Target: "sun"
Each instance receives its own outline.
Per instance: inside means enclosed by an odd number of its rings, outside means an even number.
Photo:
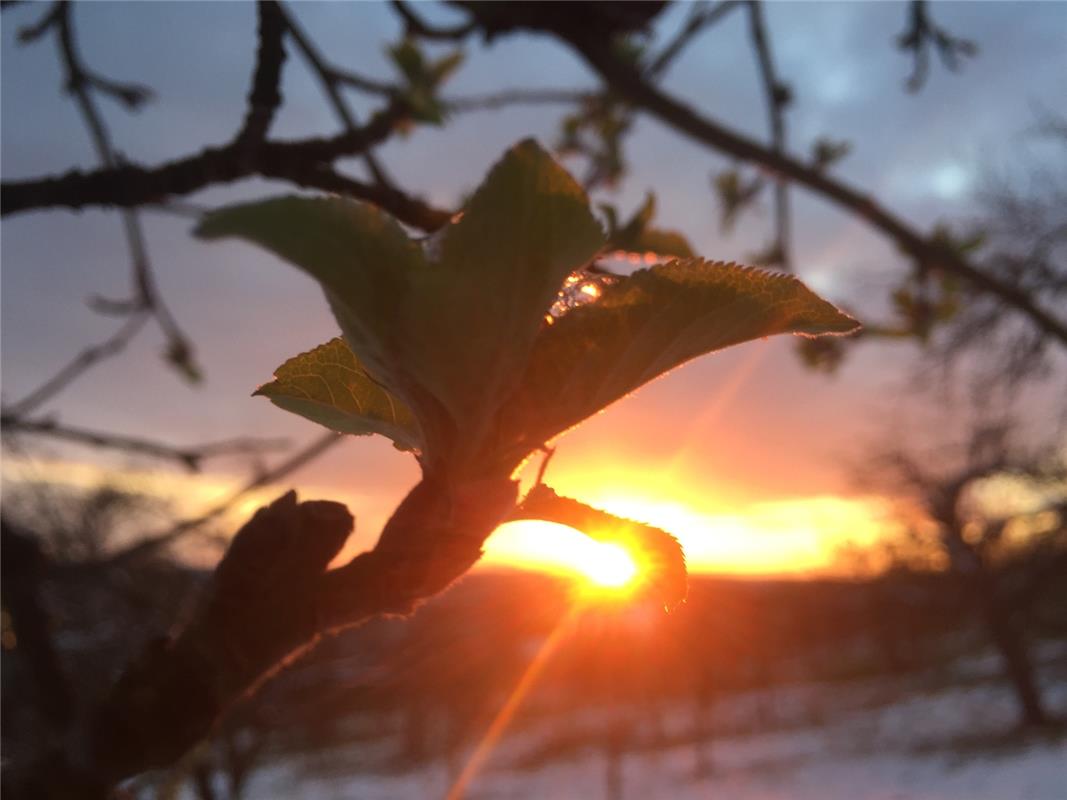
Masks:
[[[598,541],[570,527],[547,522],[526,520],[508,523],[497,530],[488,541],[486,559],[489,564],[514,565],[566,575],[578,581],[584,594],[608,597],[626,596],[640,583],[643,567],[638,555],[621,543]]]
[[[579,571],[596,587],[607,589],[623,589],[633,582],[639,571],[631,554],[621,545],[609,543],[595,543],[588,551],[580,563],[576,564]]]

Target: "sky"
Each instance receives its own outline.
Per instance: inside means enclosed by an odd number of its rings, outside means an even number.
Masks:
[[[800,364],[787,337],[751,343],[699,360],[640,390],[561,439],[546,480],[563,494],[665,527],[680,537],[695,570],[774,574],[828,569],[845,540],[868,542],[885,532],[890,503],[857,486],[856,473],[866,446],[906,431],[915,399],[907,379],[916,354],[911,345],[863,344],[833,378],[811,373]],[[903,90],[912,63],[891,45],[906,17],[902,3],[770,3],[766,10],[777,66],[797,98],[787,117],[791,148],[802,155],[820,134],[850,140],[854,149],[834,171],[920,228],[967,215],[984,170],[1004,163],[1025,141],[1035,106],[1066,112],[1062,78],[1067,72],[1067,3],[935,3],[932,11],[945,28],[979,43],[980,55],[952,74],[934,61],[927,84],[918,95]],[[312,280],[245,244],[196,242],[189,220],[155,212],[144,215],[150,251],[163,294],[195,344],[207,381],[191,388],[162,363],[159,331],[143,333],[122,356],[99,366],[53,403],[48,411],[69,424],[187,443],[245,435],[311,440],[316,426],[249,395],[281,362],[336,335],[336,326]],[[75,7],[76,29],[86,58],[99,73],[152,86],[157,100],[135,115],[102,100],[115,143],[127,158],[151,164],[227,140],[241,123],[254,51],[254,5],[245,3],[99,3]],[[128,286],[128,266],[116,214],[93,211],[28,213],[4,221],[0,241],[0,320],[3,400],[11,402],[38,385],[83,346],[109,336],[117,322],[86,307],[90,295],[122,296]],[[660,223],[683,231],[702,256],[741,261],[769,238],[769,204],[745,216],[730,236],[722,234],[709,178],[732,163],[641,117],[625,147],[632,170],[619,189],[592,197],[631,212],[650,189],[658,195]],[[5,180],[94,166],[92,151],[72,103],[60,94],[61,77],[52,40],[18,46],[16,31],[41,11],[31,5],[2,14],[0,159]],[[531,134],[551,146],[562,110],[543,106],[455,116],[444,129],[422,128],[381,148],[379,155],[400,182],[438,205],[454,206],[510,144]],[[794,192],[795,259],[800,276],[826,297],[874,315],[902,264],[898,252],[859,221],[799,190]],[[733,12],[680,58],[666,80],[666,89],[740,131],[765,140],[765,112],[743,12]],[[343,499],[358,518],[354,548],[370,547],[381,524],[418,477],[415,462],[380,439],[352,439],[290,478],[303,496]],[[137,487],[150,486],[192,514],[245,479],[248,465],[239,460],[217,462],[195,479],[154,463],[49,444],[30,462],[5,459],[4,478],[95,485],[103,466]],[[569,51],[540,37],[514,36],[487,46],[474,42],[447,93],[464,96],[514,87],[593,88],[596,81]],[[401,31],[387,4],[300,3],[293,10],[330,58],[376,79],[393,78],[383,50]],[[338,126],[306,67],[290,52],[276,137],[332,133]],[[487,564],[550,563],[557,543],[542,529],[510,525],[492,537]],[[288,187],[256,179],[189,197],[202,206],[287,191]],[[687,9],[675,7],[656,23],[660,42],[683,23]],[[427,18],[450,20],[455,12],[420,3]],[[374,104],[353,94],[353,107],[365,115]],[[240,507],[244,513],[270,494],[265,491]]]

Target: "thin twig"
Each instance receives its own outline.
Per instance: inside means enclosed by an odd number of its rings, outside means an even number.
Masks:
[[[135,311],[145,309],[153,315],[168,341],[167,358],[193,381],[199,376],[194,364],[191,345],[157,289],[138,213],[135,209],[127,208],[120,212],[132,266],[133,300],[129,306]],[[55,27],[60,56],[65,70],[67,91],[72,95],[85,123],[100,161],[106,169],[115,169],[121,161],[113,148],[105,123],[92,95],[92,89],[122,93],[123,89],[120,85],[109,82],[102,87],[100,80],[94,80],[86,69],[76,48],[70,4],[61,0],[55,6],[48,25],[41,32],[50,27]]]
[[[248,109],[243,126],[236,138],[243,146],[258,145],[264,141],[282,99],[280,88],[281,75],[285,57],[283,41],[286,28],[285,18],[276,0],[260,0],[257,4],[258,32],[258,44],[255,68],[248,100]]]
[[[495,110],[512,105],[542,105],[579,104],[587,101],[594,97],[595,93],[581,90],[563,89],[511,89],[483,95],[462,97],[444,98],[443,103],[450,112],[467,112],[487,110]]]
[[[669,67],[685,48],[697,35],[725,17],[728,12],[740,6],[740,0],[723,0],[710,7],[705,3],[694,3],[688,21],[672,41],[668,43],[648,67],[649,78],[658,79],[663,77]]]
[[[817,193],[855,214],[898,244],[900,248],[921,263],[935,265],[944,272],[958,276],[979,290],[1000,298],[1005,304],[1029,318],[1035,327],[1067,347],[1067,319],[1060,318],[1044,308],[1024,290],[980,269],[963,256],[940,243],[924,236],[868,196],[822,172],[762,145],[700,114],[647,81],[631,64],[620,58],[607,44],[587,35],[573,36],[566,39],[617,95],[703,145],[761,165]]]
[[[279,10],[287,30],[313,71],[329,100],[331,106],[346,132],[351,132],[357,129],[357,123],[354,115],[339,92],[339,86],[347,85],[392,96],[391,88],[360,78],[352,73],[340,70],[327,63],[313,43],[290,13],[279,5]],[[363,160],[375,181],[382,186],[393,186],[384,168],[368,148],[363,154]]]
[[[215,457],[255,453],[287,447],[288,443],[285,439],[261,439],[237,438],[197,445],[181,447],[138,437],[71,426],[63,425],[52,419],[28,419],[6,415],[0,418],[0,425],[6,434],[26,434],[44,436],[93,447],[118,450],[178,462],[192,472],[199,471],[203,460]]]
[[[142,310],[129,316],[119,329],[104,341],[83,350],[55,374],[38,387],[19,400],[3,409],[4,416],[23,416],[31,412],[55,396],[88,370],[101,361],[121,353],[129,342],[141,331],[148,318],[147,312]]]
[[[764,22],[762,4],[759,0],[747,0],[750,25],[750,34],[757,57],[767,108],[772,150],[781,157],[786,154],[786,128],[784,112],[791,100],[790,89],[777,77]],[[787,180],[776,174],[774,181],[776,242],[773,251],[779,260],[778,264],[786,270],[792,270],[792,261],[790,255],[791,222]]]

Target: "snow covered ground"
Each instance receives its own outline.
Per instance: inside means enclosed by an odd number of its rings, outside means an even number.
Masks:
[[[1011,734],[1016,711],[1009,688],[993,679],[995,659],[978,659],[958,664],[941,688],[929,677],[893,683],[883,680],[842,684],[798,686],[726,698],[716,706],[710,718],[719,735],[709,744],[695,744],[681,732],[694,712],[678,708],[661,716],[657,732],[667,744],[657,747],[640,746],[626,754],[622,762],[623,798],[638,800],[654,798],[720,798],[736,800],[1067,800],[1067,739]],[[574,798],[581,800],[606,799],[604,751],[595,744],[558,750],[559,754],[536,768],[521,768],[534,751],[551,752],[552,738],[574,740],[574,729],[598,723],[587,714],[584,719],[552,720],[505,739],[471,787],[469,800],[516,798]],[[258,774],[247,795],[252,798],[300,796],[317,800],[445,798],[451,779],[443,764],[406,774],[361,774],[328,781],[308,776],[316,771],[280,765]],[[1046,699],[1060,716],[1067,712],[1067,677],[1059,670],[1046,673]],[[751,719],[757,708],[772,706],[777,723],[773,731],[752,731]],[[710,772],[700,770],[701,756],[712,765]],[[647,732],[637,725],[638,741]]]

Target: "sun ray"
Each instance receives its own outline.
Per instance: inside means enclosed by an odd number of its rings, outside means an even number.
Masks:
[[[677,478],[691,450],[702,446],[697,437],[712,425],[722,413],[741,388],[752,376],[765,359],[771,349],[766,342],[757,343],[753,342],[748,345],[748,351],[725,377],[715,392],[703,405],[702,409],[686,427],[682,438],[684,442],[675,453],[665,471],[667,475]]]
[[[576,603],[559,621],[540,647],[479,742],[446,796],[446,800],[461,800],[475,777],[479,773],[525,698],[539,678],[553,655],[580,615],[582,608],[581,603]]]

